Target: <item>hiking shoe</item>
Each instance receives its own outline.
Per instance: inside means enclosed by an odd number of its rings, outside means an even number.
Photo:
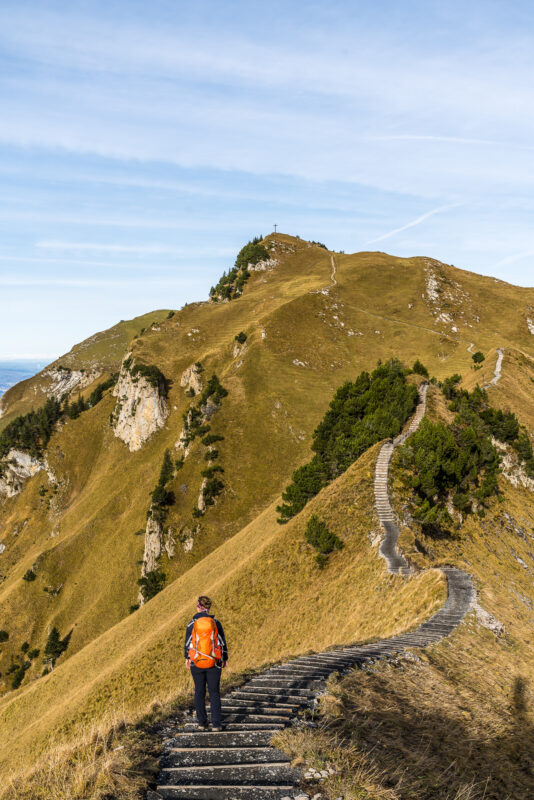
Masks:
[[[220,725],[218,726],[216,726],[212,727],[212,731],[215,732],[221,732],[224,730],[224,726]]]
[[[197,729],[201,731],[208,731],[209,729],[208,724],[201,724],[197,722],[195,723],[194,723]]]

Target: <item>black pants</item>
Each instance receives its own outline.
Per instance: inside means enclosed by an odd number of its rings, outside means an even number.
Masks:
[[[190,669],[195,685],[195,705],[198,724],[203,726],[207,724],[207,717],[205,704],[206,684],[209,691],[212,727],[220,727],[222,722],[221,715],[220,683],[221,677],[221,669],[216,667],[208,668],[200,668],[192,665]]]

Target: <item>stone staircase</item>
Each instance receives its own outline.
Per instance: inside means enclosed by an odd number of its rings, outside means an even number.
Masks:
[[[388,477],[390,460],[395,447],[404,443],[411,434],[416,431],[425,413],[428,384],[424,382],[419,389],[419,404],[405,431],[391,441],[384,444],[380,450],[376,465],[374,486],[375,506],[379,520],[384,531],[384,536],[379,549],[379,554],[385,559],[389,573],[409,575],[412,571],[406,559],[399,551],[397,545],[399,531],[395,521],[395,516],[390,503],[388,488]]]
[[[222,703],[224,724],[223,732],[199,731],[194,724],[170,717],[163,726],[164,750],[157,789],[148,791],[146,799],[179,798],[187,800],[291,800],[309,797],[298,788],[302,775],[283,752],[271,745],[272,735],[298,720],[300,711],[313,707],[315,698],[324,688],[326,679],[334,672],[342,673],[382,658],[390,658],[408,648],[429,646],[449,635],[465,616],[474,598],[474,590],[470,576],[455,567],[443,567],[448,585],[448,597],[442,608],[413,631],[369,644],[348,646],[300,657],[267,670],[225,696]],[[380,549],[389,571],[398,574],[410,574],[411,568],[397,548],[398,530],[388,496],[387,486],[389,463],[394,447],[403,442],[418,426],[425,412],[427,384],[420,389],[420,402],[407,430],[393,441],[382,446],[376,465],[375,482],[375,504],[385,533]]]

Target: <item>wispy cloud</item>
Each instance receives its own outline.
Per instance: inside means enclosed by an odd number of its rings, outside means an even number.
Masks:
[[[228,248],[210,247],[191,248],[168,246],[159,244],[141,245],[130,245],[110,243],[80,242],[55,240],[43,240],[36,242],[36,247],[44,250],[85,252],[99,252],[120,255],[139,255],[166,256],[170,255],[186,257],[203,255],[218,256],[231,256],[234,251]]]
[[[513,254],[502,259],[493,264],[489,269],[494,269],[511,264],[526,258],[534,256],[534,248],[526,250]]]
[[[382,235],[376,238],[369,240],[367,244],[375,243],[391,237],[403,231],[416,226],[420,224],[432,216],[462,205],[461,203],[453,203],[451,204],[443,205],[429,211],[421,215],[415,219],[400,227],[393,229]]]

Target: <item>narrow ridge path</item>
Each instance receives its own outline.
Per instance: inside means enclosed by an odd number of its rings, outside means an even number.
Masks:
[[[164,725],[164,748],[157,790],[147,792],[147,800],[182,798],[186,800],[291,800],[305,796],[298,787],[303,775],[298,768],[292,766],[287,755],[271,745],[272,735],[295,721],[299,711],[311,707],[315,698],[324,687],[324,682],[334,672],[343,673],[379,658],[390,658],[407,648],[428,646],[449,635],[462,620],[473,602],[474,592],[471,577],[456,567],[442,567],[448,586],[448,597],[441,609],[414,630],[367,645],[353,645],[300,657],[265,671],[225,696],[222,703],[225,728],[222,732],[199,731],[194,724],[170,717]],[[385,534],[379,550],[391,573],[410,575],[412,570],[397,546],[399,532],[388,495],[388,472],[392,451],[416,430],[425,412],[428,383],[420,387],[420,400],[415,413],[405,431],[381,448],[375,468],[375,505]]]
[[[332,268],[331,275],[331,279],[332,285],[336,286],[337,285],[336,272],[336,265],[335,260],[333,255],[330,256],[331,260],[331,264]]]
[[[495,369],[493,378],[486,384],[482,387],[485,389],[497,384],[501,377],[502,364],[504,355],[504,348],[497,348],[497,357]]]

